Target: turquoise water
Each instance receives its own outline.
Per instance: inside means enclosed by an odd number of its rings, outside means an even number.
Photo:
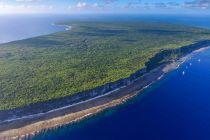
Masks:
[[[129,139],[148,140],[210,140],[210,58],[210,50],[207,50],[196,55],[191,59],[187,61],[176,70],[166,75],[163,79],[146,89],[142,94],[123,105],[110,109],[92,117],[76,123],[74,124],[64,126],[56,129],[43,132],[30,139],[37,140],[125,140]],[[45,22],[43,17],[31,17],[30,21],[23,21],[29,18],[27,17],[22,17],[20,21],[25,23],[14,25],[14,27],[8,24],[0,22],[0,34],[10,34],[11,38],[5,39],[0,38],[2,42],[20,39],[59,31],[64,29],[54,29],[58,27],[51,27],[51,22],[76,18],[74,17],[56,17],[47,18]],[[206,16],[144,16],[129,16],[131,17],[121,15],[117,18],[120,20],[139,20],[159,22],[168,22],[178,24],[184,24],[208,28],[210,28],[210,17]],[[89,16],[88,20],[109,20],[113,20],[117,17],[112,16],[95,17]],[[19,18],[21,17],[13,17],[7,22],[12,24],[12,20],[16,21],[15,18]],[[83,20],[87,20],[87,17],[77,17],[77,19]],[[22,26],[31,21],[33,24],[27,24],[28,27]],[[30,33],[36,29],[36,34],[31,35]],[[17,37],[16,32],[21,36]],[[36,19],[36,23],[32,21]]]

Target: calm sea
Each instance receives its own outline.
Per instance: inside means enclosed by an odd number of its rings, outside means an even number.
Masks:
[[[4,43],[12,41],[24,39],[42,35],[50,34],[56,32],[65,30],[65,27],[57,26],[56,26],[52,24],[62,19],[64,18],[60,16],[40,15],[0,15],[0,43]]]
[[[160,81],[152,85],[137,97],[131,100],[125,104],[108,110],[95,116],[71,125],[64,126],[60,128],[44,132],[32,138],[34,140],[129,140],[210,140],[210,59],[210,49],[196,55],[191,59],[187,61],[178,69],[168,74]],[[9,26],[2,24],[2,19],[0,22],[0,35],[4,38],[4,34],[8,34],[16,36],[16,33],[23,34],[25,35],[19,35],[23,38],[59,31],[50,25],[52,19],[49,22],[43,22],[44,19],[38,19],[39,22],[35,22],[20,20],[20,24],[9,23],[9,21],[17,22],[14,17],[8,20],[8,24]],[[206,16],[145,16],[131,16],[131,20],[140,20],[160,22],[169,22],[179,24],[184,24],[197,26],[201,27],[210,28],[210,17]],[[0,39],[4,41],[20,39],[13,37],[12,39]],[[129,20],[123,16],[119,16],[118,19]],[[107,20],[111,20],[114,18],[105,16]],[[2,28],[5,29],[6,32],[1,32]],[[30,33],[36,30],[36,34]],[[24,25],[28,23],[26,27],[21,25],[22,24]],[[32,19],[37,21],[37,17]]]

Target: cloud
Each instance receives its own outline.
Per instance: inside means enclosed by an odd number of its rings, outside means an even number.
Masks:
[[[168,2],[158,2],[158,0],[155,1],[157,2],[148,2],[144,3],[142,0],[128,0],[126,4],[125,3],[124,8],[131,9],[133,8],[138,9],[136,8],[143,9],[149,9],[153,8],[158,9],[175,9],[179,8],[186,9],[210,9],[210,0],[191,0],[191,2],[177,2],[172,0]],[[119,0],[102,0],[104,3],[109,4],[113,3],[117,4],[117,1],[121,1]]]
[[[143,0],[128,0],[121,2],[123,0],[76,0],[73,2],[69,2],[69,6],[62,3],[62,2],[56,5],[53,1],[54,0],[12,0],[17,2],[11,3],[6,0],[0,0],[1,3],[1,1],[7,3],[5,4],[1,4],[0,2],[0,14],[2,11],[13,12],[17,13],[15,12],[39,13],[43,12],[44,13],[52,12],[59,13],[77,13],[81,12],[107,13],[113,13],[126,12],[130,13],[135,12],[133,13],[148,12],[166,12],[176,11],[181,12],[181,10],[186,11],[192,11],[193,10],[198,12],[202,11],[196,10],[193,9],[210,9],[210,0],[183,0],[186,2],[177,2],[174,0],[169,0],[166,2],[162,0],[155,0],[151,1]],[[41,5],[44,4],[46,5]]]
[[[87,3],[85,2],[78,2],[76,5],[77,8],[83,8],[87,6]]]
[[[124,8],[142,8],[147,5],[144,4],[144,6],[141,1],[142,0],[132,0],[128,1],[126,5],[125,4]]]
[[[117,1],[119,0],[102,0],[104,3],[109,4]]]
[[[180,7],[180,4],[175,2],[158,2],[150,3],[146,2],[148,3],[143,3],[142,1],[138,0],[135,1],[133,0],[129,2],[128,2],[126,6],[125,4],[125,8],[130,8],[130,9],[134,8],[145,9],[165,9],[172,8],[176,8]]]
[[[53,11],[54,7],[51,5],[37,5],[21,4],[13,5],[4,3],[0,3],[0,14],[11,13],[17,13],[15,14],[22,13],[51,13]]]
[[[98,3],[95,3],[91,6],[96,7],[100,6],[99,5]]]
[[[167,8],[168,7],[167,3],[166,3],[160,2],[162,3],[155,3],[152,5],[156,8]]]
[[[72,10],[90,10],[97,9],[102,6],[97,3],[89,3],[83,2],[79,2],[74,5],[70,5],[68,8]]]
[[[18,2],[37,2],[41,0],[39,0],[15,0]]]
[[[168,8],[166,9],[171,9],[180,8],[181,5],[179,3],[175,2],[169,2],[165,3],[161,2],[163,3],[154,3],[153,6],[154,8],[163,9]]]
[[[210,9],[210,0],[195,0],[191,2],[185,2],[183,6],[187,8],[196,8],[199,9],[197,8],[202,9]]]

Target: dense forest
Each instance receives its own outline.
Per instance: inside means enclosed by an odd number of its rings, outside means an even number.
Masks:
[[[125,23],[113,22],[70,22],[68,23],[61,23],[72,26],[71,30],[24,40],[9,43],[0,45],[0,110],[3,110],[15,108],[38,102],[42,102],[62,97],[68,96],[112,82],[129,76],[138,70],[144,68],[148,60],[160,51],[170,49],[176,49],[180,47],[194,43],[201,40],[210,39],[210,30],[180,25],[175,25],[160,23],[132,22]]]

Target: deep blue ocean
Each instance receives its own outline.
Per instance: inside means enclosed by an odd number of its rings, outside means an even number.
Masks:
[[[129,140],[206,140],[210,140],[210,49],[209,49],[195,55],[176,70],[168,74],[161,80],[149,87],[143,92],[123,105],[118,106],[91,117],[82,121],[55,129],[46,131],[39,134],[32,138],[34,140]],[[14,17],[8,20],[8,25],[13,24],[14,27],[5,25],[2,26],[2,20],[0,20],[0,40],[16,40],[20,38],[13,37],[9,39],[2,39],[1,36],[4,38],[4,34],[19,34],[21,38],[25,38],[60,31],[60,27],[51,27],[51,23],[60,20],[72,19],[76,17],[54,17],[50,16],[44,20],[43,17],[29,17],[33,19],[29,21],[20,20],[20,23],[24,25],[27,23],[28,27],[20,26],[9,22],[12,21],[17,22]],[[206,16],[178,16],[174,15],[169,16],[151,15],[140,15],[126,16],[120,15],[117,19],[121,21],[132,20],[138,20],[158,22],[168,22],[176,24],[184,24],[207,28],[210,28],[210,17]],[[96,17],[92,16],[83,18],[81,15],[80,20],[89,19],[93,20],[96,18],[99,20],[113,20],[117,18],[114,16],[104,16]],[[34,30],[36,30],[36,34],[31,34]],[[2,32],[2,27],[7,32]]]

